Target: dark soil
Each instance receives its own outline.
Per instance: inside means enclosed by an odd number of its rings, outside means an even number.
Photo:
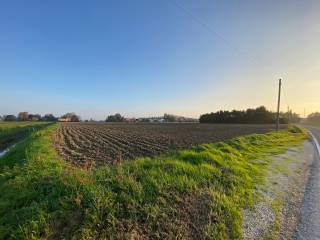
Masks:
[[[258,133],[265,133],[274,130],[274,125],[241,125],[196,124],[177,124],[173,123],[167,124],[128,124],[78,123],[61,123],[55,138],[56,149],[66,160],[77,166],[85,168],[89,168],[94,165],[113,164],[125,160],[143,156],[153,156],[191,147],[198,144],[209,143],[229,139],[243,135]]]

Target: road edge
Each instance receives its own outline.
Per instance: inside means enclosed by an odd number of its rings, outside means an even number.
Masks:
[[[309,133],[312,139],[312,140],[314,143],[317,150],[318,155],[320,156],[320,145],[318,141],[315,136],[311,133],[312,132],[308,130]]]

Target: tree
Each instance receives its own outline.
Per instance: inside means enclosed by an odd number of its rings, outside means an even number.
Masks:
[[[280,116],[285,119],[287,119],[289,123],[299,123],[301,120],[300,115],[293,112],[291,111],[293,110],[289,110],[289,111],[285,113],[281,113],[281,115]]]
[[[18,120],[21,121],[28,121],[29,116],[28,112],[20,112],[18,115]]]
[[[319,112],[316,112],[309,114],[307,118],[307,121],[313,123],[320,123],[320,114]]]
[[[4,117],[4,121],[16,121],[17,119],[15,115],[5,115]]]
[[[122,116],[120,115],[122,114],[117,113],[114,115],[109,115],[106,120],[106,122],[122,122],[124,121],[124,117]]]
[[[71,122],[80,122],[80,117],[79,116],[75,114],[75,116],[74,114],[71,118]]]
[[[264,106],[262,106],[255,109],[248,109],[244,111],[232,110],[234,111],[224,111],[220,110],[220,111],[214,113],[214,112],[201,115],[199,119],[200,123],[235,123],[258,124],[268,124],[275,123],[275,113],[272,112],[267,110]],[[288,123],[288,119],[283,117],[281,119],[281,123]]]
[[[42,119],[43,121],[47,121],[52,122],[57,121],[57,118],[52,114],[45,114],[45,115]]]
[[[176,120],[176,116],[169,114],[164,114],[164,118],[165,122],[176,122],[177,118]]]

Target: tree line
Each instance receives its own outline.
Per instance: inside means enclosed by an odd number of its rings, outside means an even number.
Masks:
[[[272,124],[276,123],[276,113],[268,110],[263,106],[254,109],[240,110],[225,111],[221,110],[216,112],[208,113],[201,115],[199,121],[201,123],[230,123],[237,124],[235,123],[244,124]],[[286,124],[290,122],[299,122],[300,120],[299,115],[290,111],[286,113],[280,113],[280,124]]]
[[[108,122],[136,122],[155,123],[160,123],[187,122],[198,122],[198,119],[196,119],[180,116],[175,115],[171,114],[166,114],[166,112],[163,116],[153,117],[133,118],[126,118],[120,114],[118,113],[116,114],[107,116],[107,117],[105,121]]]
[[[308,124],[309,123],[313,123],[320,124],[320,112],[316,112],[309,114],[306,120]]]
[[[0,115],[0,120],[7,121],[41,121],[54,122],[59,120],[59,121],[78,122],[80,121],[80,117],[74,113],[67,113],[61,116],[60,118],[56,117],[52,114],[46,114],[43,116],[42,116],[39,114],[31,114],[27,112],[19,112],[17,116],[15,115],[4,115],[2,118]]]

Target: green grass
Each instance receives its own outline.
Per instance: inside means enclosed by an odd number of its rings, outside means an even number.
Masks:
[[[24,137],[29,133],[42,127],[46,126],[49,123],[41,122],[0,122],[0,150],[5,148],[16,141]]]
[[[142,158],[122,163],[116,166],[107,166],[87,171],[75,168],[60,159],[54,150],[51,138],[58,125],[53,125],[33,133],[0,160],[0,239],[59,239],[63,238],[84,239],[127,239],[137,237],[159,239],[173,238],[178,239],[242,239],[242,210],[255,202],[254,190],[256,185],[262,183],[267,175],[268,162],[261,159],[272,154],[285,152],[288,147],[301,144],[308,135],[302,130],[294,127],[289,131],[285,130],[275,133],[245,136],[229,141],[202,145],[165,156],[153,158]]]

